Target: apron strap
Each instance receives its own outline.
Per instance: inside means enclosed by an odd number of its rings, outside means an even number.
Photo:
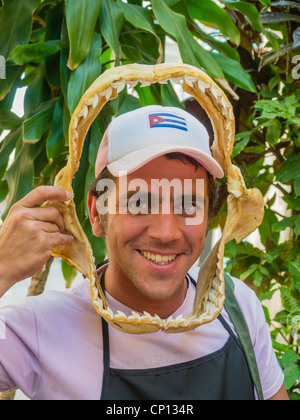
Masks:
[[[239,306],[234,294],[234,284],[232,278],[225,272],[225,293],[226,297],[225,304],[225,308],[234,326],[241,343],[243,347],[246,358],[251,376],[256,390],[257,394],[259,400],[264,400],[261,382],[255,354],[248,326],[246,322],[242,312]]]

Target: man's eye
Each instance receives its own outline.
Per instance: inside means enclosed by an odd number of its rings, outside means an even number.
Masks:
[[[128,202],[128,211],[132,214],[148,214],[149,212],[149,205],[148,200],[139,198],[138,200],[132,199],[131,198]]]
[[[203,206],[201,202],[195,201],[183,201],[182,203],[178,203],[175,207],[175,213],[177,214],[181,214],[186,217],[193,216],[197,215],[195,214],[203,210]]]

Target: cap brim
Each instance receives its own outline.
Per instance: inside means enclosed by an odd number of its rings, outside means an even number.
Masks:
[[[154,159],[159,157],[167,153],[178,152],[185,154],[192,157],[200,163],[210,174],[216,178],[223,178],[224,174],[223,170],[217,161],[212,157],[206,153],[201,151],[198,149],[190,147],[180,147],[177,145],[163,145],[159,146],[155,145],[142,148],[130,153],[123,157],[107,165],[108,170],[115,176],[119,177],[121,172],[131,173],[140,168]]]

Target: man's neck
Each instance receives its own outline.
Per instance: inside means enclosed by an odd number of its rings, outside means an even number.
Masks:
[[[112,272],[108,266],[105,273],[105,291],[116,300],[125,306],[139,313],[147,312],[152,316],[158,315],[162,319],[166,319],[176,312],[180,306],[184,303],[188,288],[188,279],[182,284],[181,288],[177,291],[175,295],[165,300],[156,299],[152,299],[147,296],[145,296],[141,293],[129,282],[121,282],[116,285]]]

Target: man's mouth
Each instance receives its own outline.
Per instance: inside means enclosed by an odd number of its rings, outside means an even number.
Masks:
[[[145,258],[154,262],[157,264],[161,265],[165,265],[169,264],[173,261],[174,261],[177,256],[177,254],[168,255],[164,255],[151,253],[148,251],[138,250],[140,254],[144,256]]]

